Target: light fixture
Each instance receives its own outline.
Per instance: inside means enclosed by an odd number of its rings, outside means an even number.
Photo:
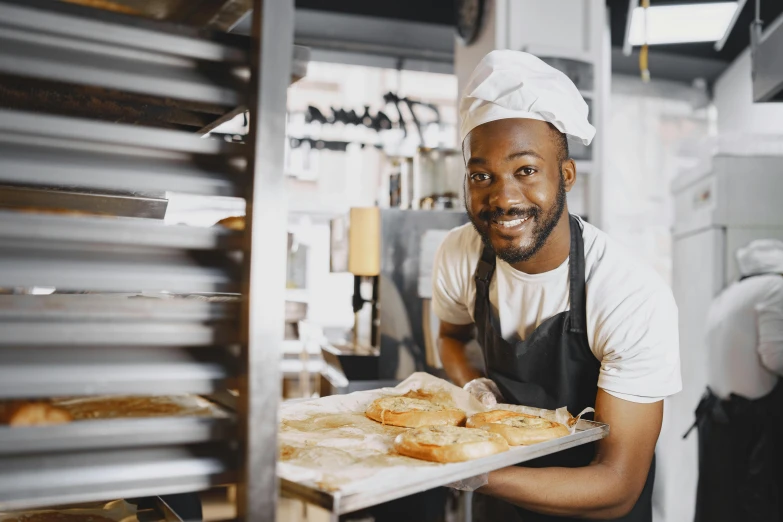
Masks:
[[[627,34],[627,42],[630,46],[670,44],[720,41],[729,27],[738,8],[738,1],[705,3],[652,6],[646,9],[646,32],[645,28],[645,10],[641,7],[635,7],[632,12],[632,16]]]

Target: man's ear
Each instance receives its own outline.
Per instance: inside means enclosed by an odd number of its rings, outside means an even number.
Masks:
[[[571,189],[575,183],[577,174],[575,162],[571,159],[568,159],[561,164],[561,171],[564,182],[566,192],[570,192]]]

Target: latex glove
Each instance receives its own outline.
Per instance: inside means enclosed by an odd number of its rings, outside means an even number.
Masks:
[[[472,477],[448,484],[446,486],[456,490],[472,492],[487,484],[488,484],[488,473]]]
[[[504,399],[496,384],[492,380],[485,378],[477,378],[467,383],[463,388],[486,407],[490,408],[495,406],[500,401],[501,403]]]

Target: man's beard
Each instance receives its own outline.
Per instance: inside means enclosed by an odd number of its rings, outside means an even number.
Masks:
[[[482,211],[476,217],[471,213],[466,203],[467,214],[473,226],[482,238],[484,245],[494,252],[496,256],[511,265],[529,260],[539,252],[544,245],[559,221],[565,209],[566,199],[565,181],[561,171],[560,181],[554,205],[545,214],[540,207],[533,207],[526,209],[515,208]],[[534,220],[535,226],[532,232],[533,242],[528,246],[509,246],[497,252],[493,246],[490,236],[491,222],[503,217],[518,218],[528,217]]]

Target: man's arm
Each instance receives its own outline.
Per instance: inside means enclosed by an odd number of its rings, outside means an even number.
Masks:
[[[596,400],[596,420],[610,425],[610,434],[597,443],[597,455],[589,466],[578,468],[540,468],[510,467],[490,473],[488,485],[478,490],[533,511],[558,516],[584,517],[591,519],[611,519],[623,516],[633,508],[644,486],[653,456],[662,421],[663,411],[663,401],[652,403],[635,403],[616,398],[599,388]]]
[[[474,324],[458,325],[441,321],[439,332],[439,348],[441,361],[448,377],[452,382],[461,387],[472,380],[482,376],[469,362],[466,355],[466,344],[473,338]]]

